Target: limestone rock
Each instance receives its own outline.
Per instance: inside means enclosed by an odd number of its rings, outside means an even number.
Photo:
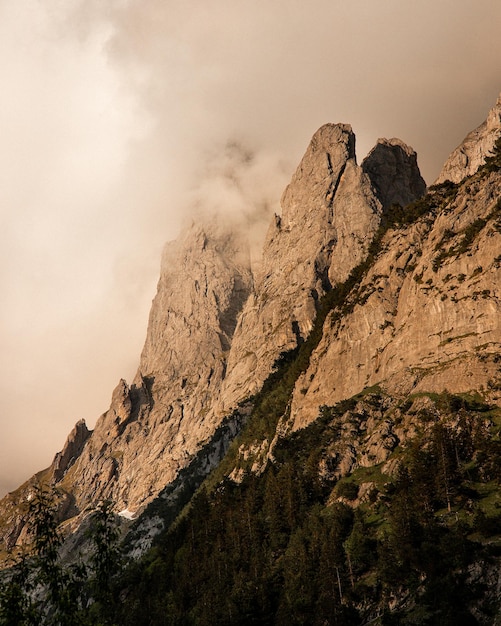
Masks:
[[[240,399],[258,390],[281,352],[294,348],[310,332],[316,313],[316,302],[331,286],[332,282],[343,278],[365,253],[379,221],[381,206],[375,197],[368,178],[355,163],[355,138],[350,126],[327,124],[317,131],[282,197],[282,215],[274,218],[266,237],[260,274],[256,279],[255,291],[246,304],[235,333],[228,363],[228,374],[222,389],[220,411],[229,410]]]
[[[365,258],[374,234],[379,225],[383,211],[394,202],[410,202],[424,194],[425,184],[419,173],[415,152],[399,140],[381,140],[360,167],[356,164],[355,137],[350,126],[345,124],[327,124],[317,131],[282,197],[282,215],[275,218],[270,226],[264,246],[261,274],[256,279],[255,291],[245,306],[233,340],[228,363],[228,374],[223,384],[219,410],[223,412],[232,408],[237,401],[258,390],[281,352],[295,348],[310,332],[316,313],[316,302],[334,285],[345,280],[353,268]]]
[[[386,210],[394,204],[398,204],[403,207],[424,195],[426,188],[426,184],[420,173],[417,163],[417,155],[415,151],[400,140],[395,138],[389,140],[381,138],[362,163],[362,170],[368,174],[382,204]]]
[[[435,183],[436,184],[449,180],[456,183],[461,181],[467,176],[474,174],[485,161],[485,157],[492,155],[492,149],[498,137],[501,137],[501,93],[495,105],[490,111],[486,120],[479,126],[468,134],[460,145],[451,153]]]
[[[225,375],[227,355],[239,313],[252,288],[253,281],[246,244],[230,226],[215,222],[190,224],[178,240],[167,245],[164,253],[157,294],[152,305],[146,339],[137,374],[130,387],[122,379],[113,393],[110,409],[99,419],[92,434],[66,480],[75,496],[77,508],[81,510],[103,498],[112,498],[119,510],[136,511],[161,491],[190,460],[219,424],[209,410]]]
[[[91,434],[86,425],[84,420],[79,420],[69,435],[62,451],[57,453],[54,459],[52,466],[53,478],[54,482],[60,481],[63,477],[66,471],[82,452],[84,445]]]
[[[325,125],[315,134],[282,199],[282,215],[273,220],[265,242],[261,269],[253,284],[246,244],[230,225],[194,223],[178,239],[165,247],[157,295],[152,306],[145,343],[136,377],[130,387],[122,379],[113,393],[110,408],[99,420],[78,459],[65,474],[66,484],[70,485],[78,510],[105,498],[115,500],[117,508],[135,512],[159,493],[191,459],[237,402],[249,396],[260,387],[281,352],[295,347],[311,331],[318,299],[335,284],[346,279],[352,268],[364,259],[381,218],[384,203],[411,198],[423,190],[413,151],[397,140],[381,143],[366,160],[366,171],[355,163],[355,136],[348,125]],[[392,164],[385,169],[385,153]]]
[[[499,260],[501,245],[500,216],[501,179],[497,173],[466,180],[450,198],[432,215],[427,215],[407,228],[389,231],[382,242],[381,251],[374,264],[350,298],[350,310],[342,316],[334,311],[326,320],[322,339],[311,359],[309,368],[298,381],[292,403],[291,413],[295,428],[304,426],[317,417],[320,405],[331,405],[377,383],[396,395],[419,391],[442,392],[445,388],[452,393],[481,391],[494,402],[501,400],[498,358],[501,348],[501,330],[498,322],[501,315],[501,264]]]

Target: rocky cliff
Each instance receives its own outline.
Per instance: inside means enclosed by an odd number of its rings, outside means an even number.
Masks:
[[[225,374],[227,357],[238,315],[252,288],[249,254],[244,241],[227,226],[217,221],[211,225],[197,222],[188,225],[179,240],[168,245],[164,251],[158,290],[151,309],[146,340],[135,379],[130,386],[122,379],[113,393],[110,409],[99,419],[91,436],[62,482],[74,495],[79,510],[101,498],[113,499],[118,508],[134,512],[170,482],[218,425],[206,417]]]
[[[407,205],[401,218],[395,220],[379,242],[369,269],[341,307],[334,309],[326,320],[320,343],[311,358],[309,368],[298,380],[292,401],[291,416],[293,428],[303,427],[318,416],[320,407],[352,396],[365,388],[378,384],[395,396],[423,391],[463,393],[480,391],[489,400],[499,403],[501,382],[498,363],[501,346],[500,310],[501,180],[497,168],[484,166],[486,159],[494,153],[501,131],[501,96],[484,123],[469,135],[448,159],[439,178],[440,183],[431,188],[423,200]]]
[[[40,480],[54,484],[69,496],[66,516],[77,515],[104,499],[111,499],[118,510],[130,517],[162,490],[189,461],[219,425],[207,416],[225,373],[228,352],[239,312],[252,290],[253,281],[247,244],[229,224],[217,219],[208,223],[201,219],[186,225],[178,240],[168,244],[164,250],[157,293],[152,305],[145,344],[136,376],[131,385],[122,379],[113,392],[109,410],[100,417],[91,434],[82,420],[75,426],[61,452],[56,455],[51,467],[5,498],[0,509],[0,530],[7,548],[23,540],[24,514],[33,484]]]
[[[501,183],[499,172],[480,166],[493,151],[499,128],[499,100],[485,125],[462,146],[467,161],[452,155],[440,177],[449,181],[428,191],[420,175],[415,152],[398,139],[380,139],[361,165],[357,165],[353,130],[347,124],[327,124],[317,131],[282,197],[282,214],[273,218],[265,239],[259,273],[253,277],[244,237],[222,221],[197,220],[186,226],[179,239],[166,247],[139,368],[131,384],[121,380],[112,395],[111,405],[91,433],[79,422],[49,469],[3,501],[0,507],[0,534],[9,548],[23,540],[23,514],[33,481],[51,482],[67,494],[64,517],[76,516],[107,497],[127,516],[137,515],[192,462],[226,417],[260,390],[279,358],[311,342],[306,365],[295,380],[280,432],[302,428],[316,419],[322,409],[376,384],[392,395],[421,391],[481,391],[490,401],[500,401],[501,378],[497,366],[500,343],[499,310]],[[344,293],[321,319],[330,294]],[[309,339],[313,328],[320,333],[314,346]]]
[[[58,454],[47,474],[52,482],[70,494],[71,514],[77,514],[106,497],[128,516],[138,512],[187,466],[226,415],[262,385],[280,354],[302,343],[311,331],[319,299],[364,259],[385,210],[395,202],[405,203],[422,195],[425,189],[413,150],[398,140],[381,140],[360,167],[356,164],[355,137],[349,125],[328,123],[315,134],[282,199],[282,214],[273,218],[265,242],[259,275],[252,277],[246,241],[231,226],[201,218],[186,227],[178,240],[165,246],[158,289],[151,311],[146,340],[136,377],[130,386],[122,380],[113,392],[110,409],[99,419],[91,434],[82,422],[76,426],[62,452]],[[22,518],[6,523],[9,546],[15,542],[23,527]],[[25,490],[18,500],[25,500],[29,491]]]
[[[326,321],[321,342],[312,356],[309,368],[298,381],[292,404],[292,418],[296,428],[305,425],[317,417],[320,405],[330,404],[358,393],[361,389],[379,384],[395,395],[421,391],[441,392],[446,389],[454,393],[479,391],[492,401],[500,402],[500,378],[498,361],[501,348],[500,306],[501,265],[499,255],[501,248],[501,180],[498,174],[479,173],[449,190],[432,190],[426,198],[430,210],[409,226],[390,229],[382,239],[379,252],[370,269],[344,305],[346,313],[335,308]]]
[[[353,268],[364,259],[383,215],[395,202],[405,204],[423,195],[425,184],[419,173],[415,152],[399,140],[381,139],[361,165],[356,164],[355,137],[350,126],[327,124],[317,131],[282,197],[282,213],[272,221],[264,244],[262,268],[254,289],[242,312],[229,355],[227,376],[222,386],[220,412],[231,409],[237,401],[258,390],[280,354],[298,346],[310,334],[320,298],[335,285],[345,280]]]
[[[259,389],[280,353],[296,346],[308,336],[316,315],[316,302],[335,284],[343,280],[365,256],[383,213],[393,202],[413,200],[424,192],[425,184],[419,174],[415,153],[402,142],[381,140],[360,168],[355,160],[355,136],[349,126],[329,124],[318,130],[282,198],[282,215],[273,219],[265,242],[261,270],[253,283],[245,241],[227,225],[195,223],[165,249],[158,291],[151,310],[146,340],[137,374],[131,386],[122,380],[114,391],[110,409],[102,416],[77,457],[54,466],[53,480],[72,493],[77,511],[105,497],[115,501],[119,510],[134,513],[150,500],[183,469],[237,404]]]

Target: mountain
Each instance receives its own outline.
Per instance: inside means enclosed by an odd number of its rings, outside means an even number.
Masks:
[[[263,250],[262,269],[256,280],[254,292],[242,311],[228,360],[228,372],[222,387],[223,409],[228,410],[239,400],[257,391],[282,352],[297,347],[309,334],[316,316],[318,300],[335,285],[346,280],[352,269],[366,257],[370,244],[385,211],[396,201],[410,202],[425,192],[425,184],[419,173],[414,151],[398,140],[381,140],[359,167],[355,162],[355,137],[350,126],[327,124],[317,131],[282,197],[282,214],[274,218],[267,234]]]
[[[417,166],[415,153],[399,140],[381,140],[360,167],[355,162],[355,136],[348,125],[325,125],[316,133],[282,198],[282,215],[274,218],[265,240],[259,275],[252,276],[247,243],[236,228],[220,219],[202,217],[187,224],[179,239],[165,246],[158,289],[151,310],[145,344],[137,373],[130,387],[123,379],[113,392],[110,409],[100,417],[92,434],[80,421],[46,473],[49,481],[64,490],[70,503],[67,514],[77,516],[103,499],[111,499],[127,517],[139,513],[193,458],[228,414],[261,387],[281,353],[300,344],[311,330],[318,300],[334,285],[343,280],[365,256],[383,214],[394,201],[408,202],[424,193],[425,185]],[[23,521],[16,517],[16,523],[5,522],[4,541],[10,549],[22,533]],[[14,500],[29,498],[29,485]]]
[[[500,467],[501,393],[500,353],[501,183],[500,98],[484,124],[468,135],[447,161],[437,183],[427,190],[413,150],[398,139],[380,139],[360,165],[356,161],[354,132],[348,124],[328,124],[318,129],[283,195],[281,216],[274,216],[268,230],[258,271],[253,273],[243,233],[225,220],[200,216],[186,225],[178,240],[167,245],[138,370],[131,384],[121,380],[112,395],[111,405],[92,432],[80,421],[51,465],[0,502],[0,535],[6,553],[28,542],[28,507],[37,483],[54,485],[62,493],[57,512],[68,534],[66,556],[82,541],[77,530],[101,500],[110,499],[123,521],[128,554],[142,560],[118,583],[122,596],[130,598],[121,623],[164,623],[142,615],[141,594],[151,594],[151,605],[177,618],[171,623],[317,623],[361,623],[497,623],[499,548]],[[439,602],[435,587],[446,574],[452,589]],[[154,582],[155,566],[162,572],[162,584]]]

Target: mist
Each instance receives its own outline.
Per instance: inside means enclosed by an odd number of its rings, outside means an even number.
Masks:
[[[251,231],[255,260],[272,212],[279,212],[279,198],[316,128],[327,122],[350,122],[356,135],[359,162],[380,137],[398,137],[415,148],[423,176],[431,185],[448,154],[472,128],[483,122],[501,89],[501,5],[495,0],[430,2],[313,0],[307,3],[296,0],[194,0],[188,3],[177,0],[20,0],[0,3],[0,68],[2,84],[0,171],[1,260],[0,367],[0,497],[49,464],[77,420],[84,418],[90,428],[108,407],[113,389],[121,377],[131,380],[137,368],[165,241],[175,238],[184,219],[217,211]]]

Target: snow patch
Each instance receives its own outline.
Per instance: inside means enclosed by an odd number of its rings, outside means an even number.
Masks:
[[[118,513],[118,515],[124,518],[129,520],[133,520],[136,513],[131,511],[127,508]]]

